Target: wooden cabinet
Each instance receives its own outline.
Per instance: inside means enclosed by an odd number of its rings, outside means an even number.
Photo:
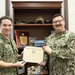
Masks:
[[[62,2],[61,1],[53,2],[55,1],[51,2],[53,1],[45,2],[47,1],[43,2],[37,2],[39,1],[35,2],[34,1],[30,2],[27,2],[23,1],[25,2],[21,1],[23,2],[19,1],[21,2],[17,1],[19,2],[13,1],[12,0],[13,15],[14,27],[13,25],[14,30],[25,30],[29,31],[30,35],[30,37],[36,37],[37,40],[44,40],[45,38],[46,37],[50,35],[52,33],[50,32],[54,30],[52,26],[52,18],[54,14],[60,13],[61,15]],[[12,34],[14,35],[14,40],[16,35]],[[38,18],[39,16],[39,20]]]
[[[14,30],[29,30],[31,38],[32,37],[36,37],[38,39],[44,39],[45,36],[46,38],[49,34],[50,36],[50,34],[53,29],[52,25],[52,21],[51,20],[54,14],[59,13],[61,14],[61,10],[62,6],[61,7],[61,2],[13,2],[12,0],[13,10],[13,14],[14,26]],[[39,16],[43,17],[44,23],[42,24],[37,24],[36,21],[37,17],[39,17]]]

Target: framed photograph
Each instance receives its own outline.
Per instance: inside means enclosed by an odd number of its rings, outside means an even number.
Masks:
[[[29,38],[30,34],[29,31],[25,30],[15,30],[15,34],[17,46],[18,48],[22,48],[27,45],[29,45]]]

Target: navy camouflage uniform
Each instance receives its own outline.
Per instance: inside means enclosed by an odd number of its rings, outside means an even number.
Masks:
[[[1,60],[8,63],[13,63],[17,62],[18,58],[17,57],[18,51],[15,41],[11,39],[9,40],[5,39],[3,35],[1,33],[0,36],[0,62]],[[10,67],[12,68],[0,68],[0,75],[17,75],[17,69],[14,67]],[[10,40],[11,40],[11,41],[10,42]]]
[[[51,34],[47,39],[46,41],[46,45],[51,47],[52,51],[52,54],[49,55],[49,75],[75,75],[75,34],[66,30],[61,34],[60,35],[56,35],[56,33]]]

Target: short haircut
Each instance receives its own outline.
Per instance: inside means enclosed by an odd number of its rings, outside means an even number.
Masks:
[[[2,20],[7,19],[11,21],[12,23],[12,19],[8,16],[2,16],[0,19],[0,25],[2,22]]]
[[[55,14],[52,19],[52,20],[56,17],[60,16],[64,19],[62,15],[60,14]]]

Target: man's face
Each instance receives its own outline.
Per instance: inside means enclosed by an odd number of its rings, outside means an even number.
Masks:
[[[7,36],[8,35],[10,35],[12,27],[12,22],[10,20],[6,19],[5,19],[3,20],[2,21],[2,22],[0,26],[1,28],[1,33]]]
[[[62,32],[65,28],[65,23],[62,17],[60,16],[56,17],[53,19],[53,28],[54,28],[56,32]]]

